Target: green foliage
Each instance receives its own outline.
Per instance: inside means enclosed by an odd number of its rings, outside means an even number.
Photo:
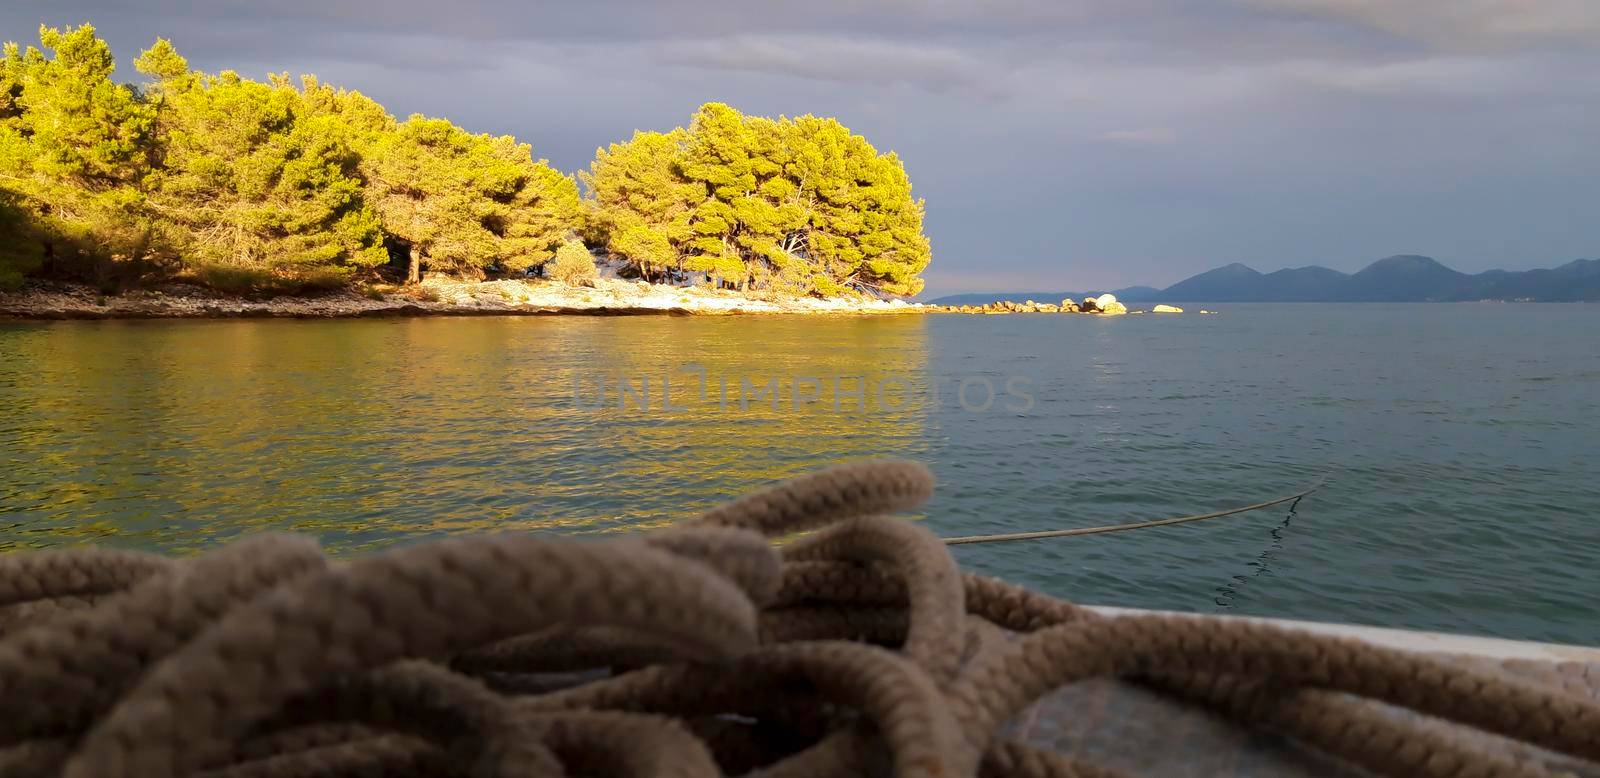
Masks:
[[[42,49],[7,43],[0,57],[0,176],[33,219],[31,237],[56,271],[105,276],[116,271],[118,263],[132,266],[136,273],[160,252],[155,226],[146,202],[154,150],[154,108],[129,89],[110,80],[115,68],[109,48],[90,25],[64,30],[40,27]]]
[[[388,261],[377,212],[366,203],[364,183],[357,174],[358,159],[347,128],[338,116],[319,112],[285,76],[274,76],[269,83],[253,82],[228,71],[216,76],[193,73],[164,40],[138,59],[139,69],[162,79],[149,90],[160,110],[162,166],[150,204],[173,229],[173,240],[189,263],[210,268],[225,266],[270,270],[270,277],[302,277],[308,268],[368,268]]]
[[[550,259],[556,246],[571,231],[580,211],[575,181],[551,169],[544,160],[534,161],[528,147],[512,138],[471,134],[446,120],[413,116],[396,130],[379,136],[364,162],[372,196],[386,230],[413,251],[417,262],[441,272],[480,274],[486,271],[525,271]]]
[[[679,129],[669,133],[639,132],[629,141],[598,150],[590,171],[580,174],[591,193],[592,223],[596,243],[605,245],[610,253],[626,258],[643,278],[652,279],[679,268],[683,249],[692,235],[691,222],[696,208],[707,199],[703,184],[686,180],[679,171],[682,151],[688,139],[687,131]]]
[[[234,264],[198,265],[193,270],[194,279],[215,290],[244,296],[263,297],[294,295],[307,295],[332,291],[347,286],[353,278],[351,268],[331,266],[278,268],[245,266]]]
[[[546,266],[546,277],[565,283],[577,285],[593,282],[598,276],[598,271],[592,255],[582,241],[573,240],[563,243],[555,253],[554,261]]]
[[[10,291],[20,286],[25,276],[39,268],[43,259],[39,237],[34,232],[34,214],[27,213],[23,198],[4,188],[0,188],[0,291]]]
[[[686,128],[639,134],[598,151],[590,170],[580,174],[592,197],[581,201],[577,185],[512,137],[470,133],[446,120],[414,116],[401,123],[365,95],[282,73],[257,82],[227,70],[214,75],[194,71],[168,40],[158,40],[134,61],[147,82],[141,90],[115,82],[112,52],[89,25],[61,30],[42,26],[38,48],[6,44],[0,62],[0,285],[15,286],[29,273],[83,277],[111,289],[150,273],[183,274],[222,289],[257,295],[319,289],[371,275],[395,253],[408,259],[408,281],[418,281],[422,270],[470,276],[526,272],[551,263],[545,275],[583,281],[597,272],[584,240],[625,261],[632,274],[653,281],[695,281],[759,291],[832,294],[853,290],[905,295],[919,292],[931,251],[922,230],[923,210],[896,155],[881,153],[833,119],[748,117],[719,102],[703,105]]]
[[[41,28],[42,49],[8,44],[0,57],[0,182],[4,182],[8,244],[1,272],[9,285],[45,260],[49,271],[63,272],[79,259],[89,260],[99,279],[111,265],[182,272],[220,288],[253,294],[322,287],[389,262],[388,244],[410,252],[433,269],[454,273],[521,272],[540,265],[579,224],[581,209],[576,182],[532,157],[529,147],[511,138],[469,134],[446,121],[415,118],[402,124],[361,93],[336,89],[308,75],[295,84],[284,73],[259,83],[227,70],[217,75],[194,72],[169,41],[159,40],[136,59],[136,68],[152,81],[141,91],[113,83],[114,62],[108,47],[88,25],[64,31]]]
[[[715,283],[792,292],[836,294],[852,288],[905,296],[919,292],[931,252],[922,228],[923,202],[914,199],[901,160],[894,154],[881,154],[834,119],[746,117],[724,104],[704,105],[687,128],[667,133],[637,133],[631,141],[600,150],[584,181],[593,195],[594,235],[612,254],[626,259],[641,276],[700,274]]]

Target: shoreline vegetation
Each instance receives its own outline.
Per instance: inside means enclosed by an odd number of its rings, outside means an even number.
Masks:
[[[514,137],[472,133],[445,119],[414,115],[401,121],[361,93],[282,73],[255,82],[232,71],[198,72],[162,38],[133,61],[139,82],[121,82],[110,48],[88,24],[64,30],[41,26],[37,47],[7,43],[0,55],[0,292],[48,282],[87,284],[108,300],[153,295],[175,282],[242,297],[337,297],[380,286],[420,287],[427,280],[466,284],[542,278],[581,287],[609,273],[647,284],[699,289],[702,297],[729,290],[751,296],[893,300],[919,294],[932,251],[923,229],[924,211],[900,160],[829,117],[750,117],[720,102],[702,105],[685,128],[643,132],[599,148],[587,171],[560,172]]]
[[[953,306],[882,299],[864,294],[823,297],[678,286],[604,277],[576,285],[535,279],[477,281],[432,277],[413,285],[374,284],[363,287],[336,289],[310,296],[243,297],[192,284],[172,283],[107,295],[84,283],[32,281],[14,292],[0,292],[0,320],[201,319],[256,318],[339,318],[513,315],[836,315],[1072,313],[1108,316],[1145,313],[1112,300],[1103,309],[1095,299],[1058,304],[1000,301],[978,306]],[[1183,309],[1157,305],[1151,313],[1183,313]]]

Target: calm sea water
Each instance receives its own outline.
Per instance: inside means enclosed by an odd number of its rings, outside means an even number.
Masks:
[[[517,529],[556,533],[601,533],[669,524],[741,491],[827,464],[874,455],[926,461],[942,483],[922,519],[944,536],[1086,526],[1199,512],[1256,502],[1329,478],[1327,486],[1298,505],[1197,524],[1089,537],[957,548],[962,564],[1079,601],[1126,606],[1267,615],[1600,644],[1600,305],[1230,305],[1218,317],[918,316],[867,318],[495,318],[350,321],[0,323],[0,550],[96,543],[188,553],[266,528],[312,533],[341,554],[454,533]]]

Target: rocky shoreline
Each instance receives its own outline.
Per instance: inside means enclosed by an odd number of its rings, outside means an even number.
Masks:
[[[784,295],[753,295],[725,290],[660,285],[606,278],[585,287],[542,281],[506,280],[474,282],[429,278],[419,285],[407,287],[370,287],[364,290],[341,290],[318,296],[256,299],[226,295],[194,285],[172,284],[107,296],[87,285],[46,282],[33,283],[16,292],[0,293],[0,320],[47,320],[190,318],[333,318],[512,315],[694,315],[793,314],[868,315],[919,313],[993,314],[1028,313],[1090,313],[1116,315],[1131,312],[1108,295],[1078,303],[1067,299],[1058,304],[998,302],[980,306],[946,306],[862,297],[813,298]]]
[[[731,291],[667,286],[604,278],[589,286],[571,286],[554,282],[511,280],[472,282],[429,278],[417,286],[337,290],[324,295],[257,299],[226,295],[193,285],[171,284],[106,296],[90,286],[58,283],[36,283],[14,293],[0,293],[0,319],[263,318],[332,318],[507,315],[723,315],[763,313],[879,314],[923,311],[927,306],[896,301],[842,298],[822,299],[781,296],[756,297]]]

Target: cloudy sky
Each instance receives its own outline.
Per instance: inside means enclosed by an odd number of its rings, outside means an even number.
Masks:
[[[1548,266],[1600,254],[1600,6],[1593,0],[689,0],[452,0],[248,0],[7,0],[0,8],[0,37],[28,41],[38,24],[94,22],[125,63],[158,36],[168,37],[200,69],[306,72],[370,94],[401,116],[414,112],[446,116],[473,130],[517,135],[569,173],[587,165],[596,147],[644,129],[678,126],[704,101],[726,101],[750,114],[830,114],[905,160],[917,194],[926,198],[935,256],[928,292],[1083,289],[1172,282],[1213,266],[1240,261],[1264,270],[1315,263],[1350,271],[1391,253],[1426,253],[1465,271]]]

